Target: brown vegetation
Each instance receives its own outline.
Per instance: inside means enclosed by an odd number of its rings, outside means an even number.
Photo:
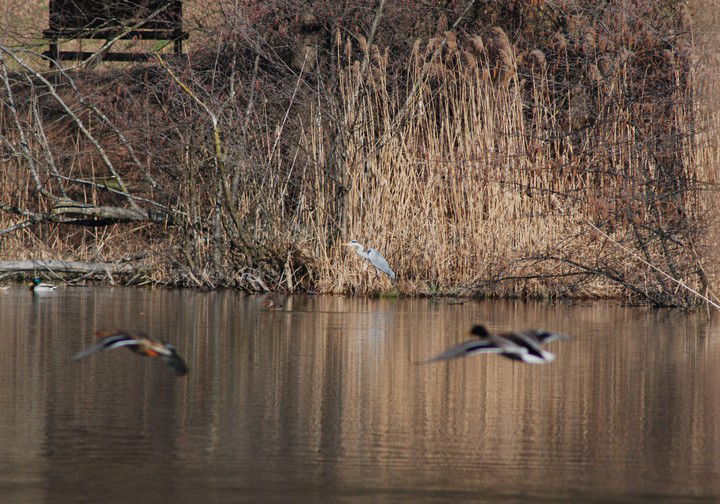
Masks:
[[[693,17],[680,4],[647,2],[521,2],[422,4],[411,2],[314,2],[315,11],[289,0],[264,3],[267,10],[244,9],[243,2],[217,2],[217,11],[195,19],[188,59],[158,58],[153,64],[88,71],[69,70],[43,74],[25,60],[19,47],[1,39],[3,170],[0,174],[0,236],[3,259],[50,258],[108,262],[143,256],[143,280],[172,285],[367,293],[389,289],[340,244],[352,238],[380,249],[399,275],[398,291],[404,294],[457,293],[490,296],[624,296],[658,305],[691,305],[699,299],[677,282],[707,294],[716,273],[708,266],[715,205],[710,191],[716,177],[716,140],[707,132],[718,125],[707,74],[715,62],[697,59],[706,40],[693,38]]]

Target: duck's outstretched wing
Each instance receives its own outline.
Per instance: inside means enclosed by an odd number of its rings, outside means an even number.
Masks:
[[[431,362],[454,359],[478,353],[500,353],[504,351],[489,340],[470,340],[450,348],[439,354],[427,360],[426,362]]]
[[[541,329],[530,329],[522,332],[540,344],[545,344],[555,340],[571,339],[571,336],[561,334],[548,331]]]
[[[74,361],[81,359],[101,351],[104,351],[125,346],[138,346],[139,342],[129,335],[121,332],[118,332],[102,339],[95,344],[77,353],[73,358]]]

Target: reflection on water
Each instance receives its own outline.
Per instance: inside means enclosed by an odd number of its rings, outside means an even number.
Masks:
[[[0,502],[146,502],[369,501],[578,502],[716,501],[720,496],[720,334],[704,315],[602,305],[573,306],[490,301],[451,305],[421,300],[370,300],[335,297],[296,297],[286,300],[287,312],[260,312],[260,298],[236,294],[111,288],[68,288],[40,298],[18,288],[0,295]],[[464,339],[473,322],[483,322],[495,330],[540,326],[577,336],[571,341],[547,345],[559,357],[551,365],[531,366],[488,355],[429,365],[417,363]],[[93,330],[110,327],[139,328],[176,344],[191,368],[188,377],[178,378],[161,362],[118,349],[72,364],[72,355],[93,341]]]

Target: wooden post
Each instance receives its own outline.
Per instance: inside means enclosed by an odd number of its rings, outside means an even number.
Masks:
[[[58,39],[52,39],[49,44],[48,58],[50,59],[49,66],[52,70],[58,61],[59,56],[58,43]]]

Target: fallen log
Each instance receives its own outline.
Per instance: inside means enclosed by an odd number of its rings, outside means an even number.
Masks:
[[[120,223],[135,222],[151,222],[151,223],[172,225],[174,221],[170,213],[158,210],[107,206],[95,206],[77,202],[64,198],[59,198],[56,205],[48,212],[35,212],[0,203],[0,210],[25,217],[25,221],[0,230],[0,236],[40,223],[47,222],[76,225],[90,227],[102,227]]]
[[[0,272],[9,272],[13,273],[32,272],[44,270],[61,273],[106,274],[120,274],[133,273],[138,271],[137,267],[130,263],[118,263],[88,262],[68,261],[53,259],[46,260],[14,260],[0,261]]]
[[[63,199],[58,203],[44,219],[53,222],[90,226],[104,226],[116,223],[127,222],[147,222],[172,224],[172,219],[169,213],[146,209],[105,206],[94,206]]]

